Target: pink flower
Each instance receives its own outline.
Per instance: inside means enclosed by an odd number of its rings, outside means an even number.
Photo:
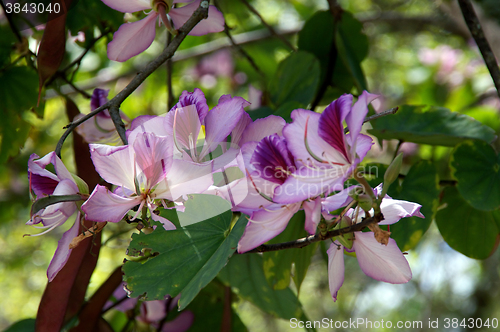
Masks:
[[[80,188],[72,175],[67,169],[55,152],[51,152],[42,158],[35,154],[32,154],[28,162],[28,173],[30,185],[30,189],[35,195],[37,200],[51,195],[58,196],[65,196],[69,199],[71,195],[77,196],[81,193],[88,192],[88,188],[84,188],[86,185],[79,179]],[[65,223],[69,217],[73,215],[77,210],[77,205],[75,200],[69,201],[61,201],[35,212],[31,218],[26,224],[44,230],[43,232],[32,236],[36,236],[44,234]],[[63,268],[67,261],[71,252],[69,245],[72,239],[78,235],[80,223],[80,213],[78,212],[77,217],[72,227],[64,233],[58,244],[56,251],[47,271],[49,282],[53,280],[59,271]],[[56,175],[45,168],[51,163],[55,169]]]
[[[147,49],[152,43],[155,37],[155,27],[158,16],[166,27],[172,30],[167,14],[172,21],[174,28],[178,29],[187,21],[192,14],[199,6],[201,0],[191,2],[185,6],[178,8],[172,8],[175,3],[190,2],[187,0],[101,0],[108,6],[123,13],[130,13],[145,10],[150,10],[146,17],[136,22],[123,24],[114,34],[113,41],[108,44],[108,58],[115,61],[123,62],[139,54]],[[217,10],[215,6],[209,6],[208,14],[208,18],[200,22],[190,31],[189,35],[199,36],[215,32],[219,32],[224,30],[224,19],[222,14]]]

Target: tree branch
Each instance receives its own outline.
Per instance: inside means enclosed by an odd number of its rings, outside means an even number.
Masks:
[[[279,34],[275,31],[273,27],[266,22],[265,21],[257,10],[246,0],[241,0],[249,10],[257,16],[260,20],[263,25],[268,29],[271,34],[279,39],[293,51],[297,51],[296,47],[291,44],[283,35]]]
[[[282,243],[272,244],[265,244],[244,253],[251,253],[264,252],[275,251],[293,248],[302,248],[316,242],[321,241],[341,235],[354,232],[361,231],[366,227],[372,224],[378,223],[384,219],[382,213],[379,213],[369,218],[365,218],[362,222],[346,227],[335,230],[329,231],[325,234],[319,234],[313,235],[303,238],[292,241]]]
[[[495,56],[491,49],[489,44],[484,34],[483,30],[472,5],[470,0],[458,0],[464,19],[479,49],[489,71],[492,78],[497,91],[498,96],[500,97],[500,70],[496,61]]]
[[[67,130],[63,134],[57,144],[55,152],[59,157],[65,140],[74,129],[79,125],[89,119],[96,114],[106,109],[119,108],[122,102],[140,86],[145,80],[151,74],[166,61],[171,58],[189,32],[203,19],[208,18],[208,1],[205,0],[200,2],[200,5],[193,14],[182,27],[178,30],[178,34],[174,37],[172,41],[162,53],[155,59],[148,64],[143,70],[138,73],[126,87],[106,103],[87,115],[73,122],[66,126]],[[119,125],[115,122],[118,131],[120,134]]]

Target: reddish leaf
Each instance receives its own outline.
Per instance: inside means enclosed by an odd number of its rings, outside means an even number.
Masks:
[[[57,13],[53,12],[50,13],[38,51],[37,58],[37,63],[39,78],[39,86],[38,105],[39,103],[42,89],[46,81],[55,74],[61,63],[64,57],[65,51],[66,33],[65,28],[67,12],[71,1],[53,0],[51,4],[59,3],[62,12]]]

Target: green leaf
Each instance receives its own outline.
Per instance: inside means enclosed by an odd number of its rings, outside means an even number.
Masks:
[[[436,215],[436,223],[443,238],[453,249],[469,257],[477,259],[484,259],[490,256],[494,251],[497,245],[500,223],[500,210],[484,211],[476,210],[463,199],[455,187],[448,187],[444,189],[441,202],[445,207],[439,210]]]
[[[111,26],[112,30],[117,30],[121,24],[124,24],[123,13],[122,13],[107,6],[100,0],[87,0],[83,1],[79,1],[68,13],[67,18],[67,26],[72,35],[76,35],[80,31],[94,31],[94,26],[99,27],[101,31],[107,26]],[[95,13],[99,13],[99,15],[95,15]]]
[[[285,119],[285,121],[290,122],[291,122],[291,115],[292,111],[300,108],[304,108],[307,106],[297,101],[287,101],[277,108],[275,112],[274,111],[274,115],[279,116]]]
[[[315,56],[310,53],[303,51],[293,53],[280,63],[275,75],[271,81],[269,87],[271,101],[278,106],[290,101],[295,101],[307,105],[311,102],[316,92],[319,80],[320,72],[320,66],[318,61]]]
[[[370,122],[374,128],[368,131],[379,139],[394,139],[423,144],[450,146],[454,146],[468,139],[477,139],[491,142],[495,137],[494,131],[489,127],[482,124],[469,116],[451,111],[445,108],[430,106],[422,106],[402,105],[396,114],[379,118]]]
[[[460,193],[465,200],[476,209],[488,211],[500,208],[500,155],[497,155],[492,147],[485,142],[479,141],[467,141],[455,147],[450,161],[450,165],[452,172],[452,176],[458,181],[457,188]]]
[[[264,118],[270,115],[274,112],[271,108],[266,106],[262,106],[254,110],[247,111],[253,121],[260,118]]]
[[[243,254],[233,256],[228,264],[219,274],[219,278],[225,283],[237,289],[239,294],[242,298],[251,302],[264,311],[278,317],[285,319],[289,319],[303,316],[303,311],[297,297],[290,288],[279,290],[273,290],[266,280],[263,269],[263,260],[261,256],[256,254]]]
[[[31,332],[35,331],[35,327],[36,319],[32,318],[28,319],[21,320],[15,323],[5,330],[4,332]]]
[[[232,212],[228,210],[220,215],[212,217],[204,221],[171,231],[166,231],[161,227],[157,227],[155,231],[150,234],[141,233],[132,235],[132,240],[128,249],[128,255],[139,256],[146,250],[151,250],[152,257],[143,263],[130,261],[126,262],[123,268],[125,281],[132,297],[144,295],[145,299],[150,300],[163,299],[167,294],[173,297],[182,293],[179,303],[180,310],[186,307],[204,286],[208,284],[224,266],[236,249],[238,242],[242,235],[248,219],[245,215],[241,216],[233,228],[231,229]],[[217,196],[219,206],[224,206],[228,203]],[[187,205],[185,213],[192,213],[193,205]]]
[[[179,224],[183,227],[220,215],[231,210],[232,207],[230,202],[226,201],[215,195],[201,194],[190,194],[187,201],[185,203],[185,213],[178,213]]]
[[[401,185],[393,184],[389,189],[388,195],[395,199],[403,200],[417,203],[422,205],[420,211],[425,217],[425,219],[417,217],[410,217],[402,219],[395,224],[390,225],[391,237],[395,240],[402,251],[410,250],[415,247],[429,227],[435,215],[438,203],[439,189],[439,179],[435,165],[429,161],[420,161],[412,166]]]
[[[292,264],[297,256],[303,249],[288,249],[277,251],[267,252],[263,253],[264,266],[263,266],[265,275],[268,282],[273,289],[284,289],[289,286],[291,278],[291,270]],[[268,242],[271,243],[278,243],[290,241],[310,235],[304,230],[305,216],[304,211],[298,211],[291,219],[286,229],[280,234]],[[302,280],[300,280],[298,289],[303,279],[301,274]],[[300,271],[302,275],[305,271]]]
[[[367,89],[367,85],[365,77],[361,67],[361,63],[368,53],[368,37],[362,33],[362,24],[353,17],[351,13],[347,12],[343,12],[341,20],[337,32],[335,40],[339,58],[350,73],[359,92]]]
[[[319,11],[309,18],[298,35],[298,45],[299,49],[314,54],[319,61],[321,69],[321,80],[322,82],[327,71],[328,63],[330,60],[330,54],[333,41],[335,25],[333,17],[330,11]],[[320,35],[321,37],[321,42],[317,42]]]
[[[0,163],[6,161],[8,157],[19,154],[19,149],[24,145],[31,127],[23,118],[23,113],[32,107],[36,106],[37,98],[38,78],[36,73],[31,69],[27,67],[20,67],[16,66],[0,72],[0,113],[2,116],[2,121],[0,121],[0,134],[1,138],[0,153]]]
[[[13,47],[16,40],[15,36],[11,29],[10,29],[8,25],[1,25],[0,28],[0,68],[2,68],[4,64],[10,63],[10,58]]]
[[[37,212],[51,205],[62,202],[77,201],[85,200],[80,195],[76,194],[74,195],[50,195],[36,200],[33,204],[31,208],[31,215],[33,215]]]

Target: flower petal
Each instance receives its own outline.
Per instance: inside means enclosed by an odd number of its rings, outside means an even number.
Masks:
[[[120,27],[115,33],[112,40],[108,45],[107,54],[109,59],[116,61],[123,62],[145,51],[152,43],[155,37],[155,23],[158,14],[154,11],[141,20],[131,23],[126,23],[120,26]]]
[[[141,203],[142,197],[139,196],[131,198],[124,197],[117,195],[110,191],[105,186],[97,185],[87,201],[81,207],[85,214],[87,220],[102,222],[106,221],[113,222],[120,222],[122,219],[129,210]]]
[[[69,249],[69,245],[73,239],[73,238],[78,236],[80,224],[80,213],[78,213],[74,224],[69,230],[64,233],[62,237],[58,242],[58,246],[52,259],[49,265],[47,272],[48,281],[51,282],[55,278],[57,274],[64,266],[69,258],[72,250]]]
[[[262,140],[263,138],[273,134],[277,134],[282,137],[282,132],[286,122],[283,118],[274,115],[270,115],[265,118],[261,118],[256,120],[248,125],[243,133],[239,142],[240,146],[248,142],[254,141],[258,142]]]
[[[143,115],[137,117],[132,121],[131,126],[129,130],[127,130],[127,138],[129,145],[133,145],[134,142],[138,134],[145,133],[153,133],[157,136],[168,136],[173,133],[167,131],[164,124],[165,118],[160,116],[155,116]]]
[[[347,161],[351,161],[348,155],[344,135],[343,121],[351,110],[352,100],[352,95],[348,94],[344,94],[336,100],[331,103],[322,113],[319,120],[318,131],[318,135],[343,155]]]
[[[224,18],[221,12],[214,6],[210,5],[208,12],[208,18],[203,20],[196,25],[188,34],[194,36],[199,36],[204,35],[210,33],[220,32],[224,30]],[[199,7],[201,0],[197,0],[185,6],[178,8],[174,8],[170,10],[169,15],[172,20],[175,29],[179,29],[192,15],[195,10]]]
[[[223,101],[219,101],[218,105],[209,112],[205,119],[206,137],[205,139],[206,145],[200,155],[202,157],[216,148],[218,144],[225,141],[225,140],[237,124],[245,110],[243,108],[249,104],[246,100],[240,97],[234,97],[232,98],[224,98]]]
[[[322,197],[318,197],[312,201],[307,200],[303,202],[303,208],[305,212],[305,230],[310,234],[315,234],[316,232],[317,226],[321,218],[322,214],[321,215],[322,207]]]
[[[34,192],[36,196],[51,195],[59,183],[59,179],[56,175],[49,171],[44,168],[49,164],[52,157],[53,152],[52,152],[40,159],[38,155],[34,154],[31,155],[28,162],[28,176],[29,180],[30,188]]]
[[[207,114],[209,110],[204,93],[200,89],[196,88],[192,91],[194,92],[183,91],[179,99],[179,102],[169,111],[172,111],[178,108],[185,107],[190,105],[194,105],[197,111],[200,123],[202,123]],[[173,112],[168,112],[166,117],[167,121],[168,127],[173,128],[173,114],[171,119],[169,115]]]
[[[164,229],[168,231],[169,230],[175,230],[176,228],[174,224],[167,219],[161,216],[156,214],[150,209],[151,218],[154,220],[159,222],[163,224]]]
[[[241,118],[233,129],[231,133],[231,144],[240,145],[239,143],[245,130],[252,122],[251,118],[247,112],[243,112]]]
[[[273,134],[261,140],[255,149],[250,161],[252,164],[254,169],[258,172],[260,177],[266,180],[279,184],[283,184],[288,176],[287,172],[295,172],[295,166],[293,162],[293,158],[287,148],[285,140],[276,134]]]
[[[350,132],[353,137],[353,141],[356,142],[357,137],[361,130],[363,123],[368,112],[368,105],[375,99],[379,97],[379,95],[371,94],[366,91],[364,91],[359,97],[357,101],[353,106],[351,112],[348,113],[345,119]]]
[[[146,178],[138,183],[146,183],[146,189],[151,189],[159,182],[164,179],[172,164],[173,158],[172,152],[173,148],[171,137],[159,137],[152,133],[141,133],[135,140],[133,146],[135,154],[135,158],[136,162],[139,167],[138,172],[142,170],[142,174],[136,174],[136,176],[139,180],[143,175]]]
[[[131,13],[148,9],[151,9],[151,4],[149,0],[102,0],[104,4],[118,11],[125,13]]]
[[[344,262],[344,246],[335,242],[331,243],[329,249],[327,250],[328,258],[328,267],[329,289],[334,301],[338,300],[337,299],[337,294],[344,281],[344,269],[345,271]]]
[[[324,199],[322,203],[323,208],[330,212],[346,206],[350,203],[351,203],[353,199],[349,195],[350,191],[358,186],[354,185],[349,187],[342,190],[336,194],[335,194]]]
[[[135,169],[133,153],[131,146],[122,146],[114,147],[106,145],[96,144],[90,144],[91,157],[97,171],[103,179],[109,183],[127,188],[127,189],[135,191],[135,186],[134,177]]]
[[[248,251],[270,240],[282,232],[286,227],[290,219],[300,208],[300,204],[291,204],[271,211],[263,210],[253,213],[246,227],[243,235],[238,244],[238,252],[241,253]]]
[[[412,275],[411,270],[407,261],[394,240],[391,237],[387,246],[380,244],[375,238],[372,232],[355,232],[355,239],[353,243],[353,248],[356,254],[360,267],[367,276],[377,280],[395,284],[405,283],[412,279]]]
[[[401,200],[397,200],[390,198],[387,196],[383,198],[383,199],[380,207],[385,219],[378,224],[384,225],[388,225],[393,224],[397,222],[401,219],[407,217],[416,216],[422,218],[426,218],[420,211],[421,205],[416,203]]]

